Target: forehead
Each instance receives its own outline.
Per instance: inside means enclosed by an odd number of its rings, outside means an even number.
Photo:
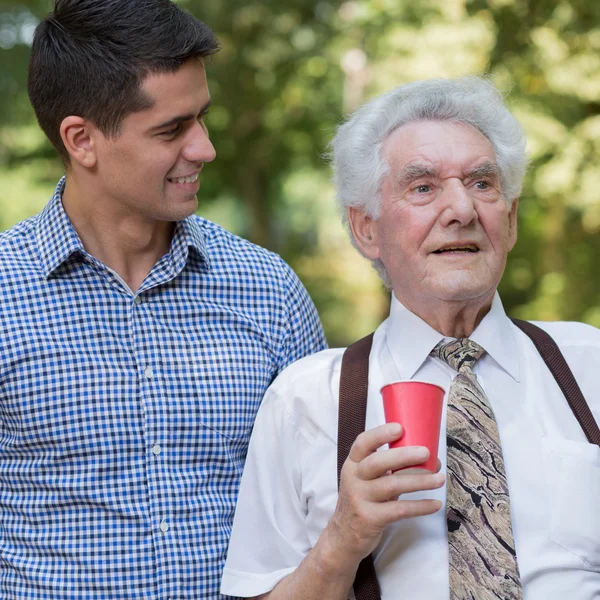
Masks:
[[[152,103],[151,108],[131,114],[130,118],[140,124],[154,124],[178,115],[197,115],[210,100],[210,95],[204,66],[201,60],[189,60],[174,72],[151,74],[146,77],[142,84],[142,90]]]
[[[468,123],[444,121],[423,121],[406,124],[397,129],[385,140],[382,150],[382,157],[395,169],[413,165],[429,165],[439,172],[470,168],[484,162],[496,162],[496,155],[492,144],[482,133]]]

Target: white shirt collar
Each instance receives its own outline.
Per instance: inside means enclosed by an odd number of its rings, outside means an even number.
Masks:
[[[386,341],[392,357],[402,379],[411,379],[429,355],[431,351],[444,337],[441,333],[432,328],[424,321],[401,304],[392,293],[390,316],[388,323]],[[490,310],[470,337],[484,348],[491,358],[517,382],[519,381],[519,368],[518,349],[513,325],[506,315],[499,295],[496,293]]]

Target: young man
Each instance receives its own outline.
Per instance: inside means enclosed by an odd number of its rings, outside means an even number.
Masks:
[[[67,171],[45,211],[0,235],[0,596],[4,599],[216,599],[248,439],[262,395],[277,373],[292,361],[325,347],[316,311],[298,279],[279,257],[236,237],[194,214],[202,169],[216,157],[204,120],[211,103],[203,60],[219,49],[211,29],[167,0],[58,0],[52,13],[37,27],[28,77],[30,98],[41,126],[62,157]]]

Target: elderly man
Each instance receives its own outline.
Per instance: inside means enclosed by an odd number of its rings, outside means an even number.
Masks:
[[[415,600],[462,599],[590,600],[600,598],[600,447],[590,443],[534,343],[506,315],[496,290],[517,235],[517,203],[527,162],[523,133],[492,84],[482,78],[423,81],[400,87],[362,107],[339,131],[333,143],[338,194],[356,247],[375,264],[393,292],[390,316],[376,331],[370,356],[365,432],[358,436],[342,469],[338,494],[336,478],[338,398],[343,350],[329,350],[299,361],[282,373],[267,392],[256,423],[245,468],[221,592],[273,600],[340,600],[355,596],[351,589],[360,563],[372,553],[382,598]],[[400,424],[385,424],[379,388],[385,383],[410,379],[430,381],[448,389],[440,442],[440,473],[400,469],[420,464],[429,454],[422,447],[385,448],[402,435]],[[543,324],[557,343],[598,420],[600,413],[596,368],[600,361],[600,333],[595,329],[578,323]]]

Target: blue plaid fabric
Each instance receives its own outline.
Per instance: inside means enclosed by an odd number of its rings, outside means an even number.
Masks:
[[[4,600],[114,599],[159,600],[224,598],[218,592],[238,488],[252,426],[262,395],[278,372],[291,362],[326,346],[313,303],[292,270],[277,256],[235,236],[196,215],[177,224],[170,252],[160,259],[135,295],[116,274],[86,252],[62,207],[63,178],[45,211],[0,235],[0,597]]]

